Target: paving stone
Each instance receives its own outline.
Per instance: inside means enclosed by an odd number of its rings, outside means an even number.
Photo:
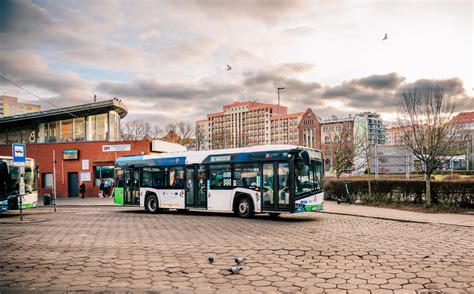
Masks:
[[[257,216],[251,220],[242,220],[231,216],[205,213],[183,215],[171,212],[154,215],[143,213],[138,208],[62,208],[41,226],[11,224],[2,227],[2,235],[0,263],[0,292],[20,292],[24,289],[48,290],[113,291],[162,291],[192,293],[275,293],[279,292],[334,293],[392,293],[414,293],[418,291],[472,292],[474,285],[474,238],[470,228],[442,225],[406,223],[328,214],[299,214],[283,216],[280,221],[269,221],[267,217]],[[227,272],[235,256],[245,256],[247,259],[240,274],[232,275]],[[207,262],[207,255],[216,256],[213,265]]]

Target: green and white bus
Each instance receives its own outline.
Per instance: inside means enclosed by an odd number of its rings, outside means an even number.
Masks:
[[[114,200],[117,205],[139,205],[149,212],[157,213],[164,209],[220,211],[221,212],[233,212],[240,217],[249,218],[255,213],[268,213],[274,217],[281,213],[310,212],[322,211],[324,198],[323,188],[323,163],[321,151],[292,145],[270,145],[242,148],[202,151],[194,151],[125,157],[118,158],[115,163],[116,175],[114,193]]]
[[[13,166],[13,160],[11,156],[0,156],[0,211],[6,211],[9,209],[19,209],[19,200],[17,196],[19,191],[19,176],[20,168]],[[28,208],[37,207],[38,203],[37,185],[38,175],[38,171],[34,159],[27,158],[25,168],[24,178],[25,188],[25,194],[22,198],[22,208]],[[10,206],[8,200],[10,197]]]

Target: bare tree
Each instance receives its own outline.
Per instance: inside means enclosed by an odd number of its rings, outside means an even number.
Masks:
[[[165,131],[161,128],[157,126],[154,126],[151,130],[150,136],[153,138],[159,138],[164,136],[165,135],[166,135]]]
[[[192,143],[192,139],[194,135],[195,131],[194,127],[191,123],[179,122],[176,126],[176,132],[179,136],[180,140],[179,144],[187,146]]]
[[[443,89],[437,86],[422,89],[416,88],[403,92],[403,99],[398,111],[398,124],[407,127],[402,130],[401,139],[413,156],[421,162],[421,171],[425,174],[426,182],[426,206],[431,206],[431,176],[440,160],[452,160],[453,156],[461,154],[465,148],[463,143],[464,139],[462,125],[458,125],[450,123],[455,110],[455,105],[450,98],[446,96]]]
[[[137,140],[141,140],[148,136],[150,136],[152,130],[151,125],[143,120],[132,120],[134,121],[130,121],[122,123],[121,124],[121,136],[123,140],[129,140],[133,141]]]
[[[179,122],[176,124],[169,124],[165,127],[165,131],[166,135],[161,139],[167,140],[171,142],[180,144],[184,146],[190,147],[195,143],[193,138],[195,131],[193,126],[191,123]]]
[[[195,146],[196,150],[203,150],[206,144],[206,141],[207,139],[205,135],[205,131],[197,125],[196,124],[195,131]]]
[[[212,133],[211,140],[211,148],[214,149],[221,149],[225,148],[225,140],[223,131],[216,131]]]

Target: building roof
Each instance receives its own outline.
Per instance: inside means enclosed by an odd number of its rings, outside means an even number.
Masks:
[[[20,125],[32,125],[47,122],[73,118],[74,116],[81,117],[97,114],[105,113],[112,110],[116,111],[120,116],[122,118],[126,116],[128,112],[128,110],[124,103],[119,100],[114,98],[114,99],[78,105],[67,107],[34,112],[0,118],[0,127],[14,127]]]
[[[474,111],[470,111],[472,112],[461,112],[452,119],[450,123],[453,124],[459,124],[474,123]]]
[[[272,116],[271,115],[270,120],[278,120],[282,119],[298,117],[302,117],[304,114],[304,112],[300,112],[296,113],[284,114]]]

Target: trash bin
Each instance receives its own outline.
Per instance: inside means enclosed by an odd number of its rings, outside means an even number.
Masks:
[[[8,209],[11,210],[15,210],[19,209],[18,200],[18,199],[17,195],[11,195],[10,197],[9,195],[7,199],[8,203]]]
[[[47,194],[43,195],[43,205],[51,205],[51,196],[50,194]]]

